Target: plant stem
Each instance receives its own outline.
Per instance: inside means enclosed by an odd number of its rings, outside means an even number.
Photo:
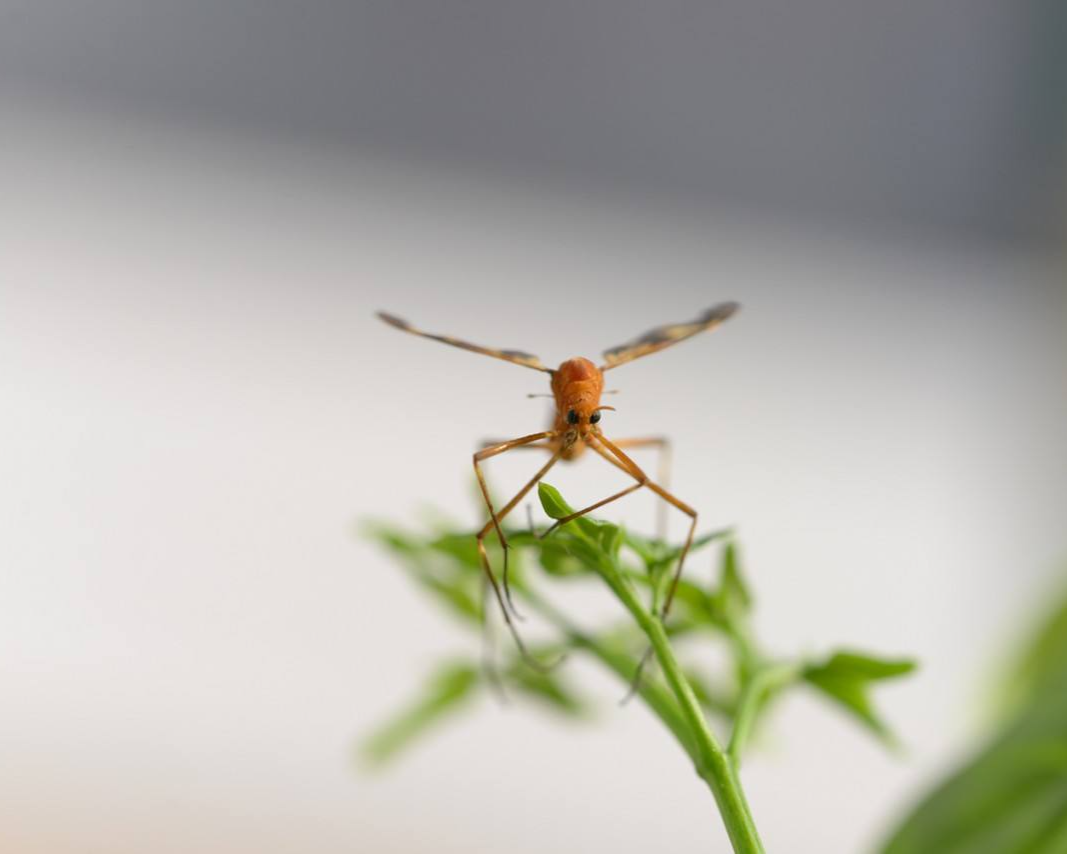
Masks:
[[[567,636],[575,646],[585,650],[618,676],[624,684],[629,684],[637,666],[636,660],[629,654],[611,648],[594,637],[583,632],[565,615],[554,606],[533,591],[527,590],[522,593],[525,600],[541,615]],[[671,694],[659,683],[644,679],[638,689],[638,694],[648,707],[667,727],[680,745],[696,763],[699,757],[687,722],[680,712]]]
[[[695,751],[694,759],[697,772],[707,783],[715,798],[735,852],[739,854],[762,854],[763,849],[735,767],[709,728],[698,701],[676,658],[661,620],[648,612],[641,604],[634,590],[614,567],[600,565],[599,569],[602,576],[648,637],[669,687],[693,736]]]
[[[758,670],[745,686],[739,702],[731,736],[727,749],[728,756],[735,769],[739,767],[741,754],[748,738],[762,699],[768,692],[794,680],[800,672],[799,665],[787,663],[765,666]]]

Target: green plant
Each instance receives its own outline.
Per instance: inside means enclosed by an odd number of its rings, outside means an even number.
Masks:
[[[1062,598],[1049,613],[1008,672],[1003,689],[1004,703],[997,731],[973,757],[930,792],[893,833],[883,850],[885,854],[1057,854],[1067,851],[1067,598]]]
[[[533,655],[544,662],[571,654],[589,655],[630,686],[643,653],[650,647],[658,668],[648,667],[635,687],[636,695],[666,726],[713,794],[736,852],[763,851],[738,773],[751,733],[776,698],[796,686],[806,686],[845,708],[880,739],[892,738],[869,699],[872,683],[905,674],[915,667],[909,660],[889,660],[843,650],[815,659],[782,659],[766,655],[753,636],[750,619],[753,599],[741,571],[738,548],[730,530],[706,534],[695,541],[691,553],[715,545],[722,549],[718,585],[708,591],[685,578],[678,585],[673,612],[665,624],[657,615],[681,549],[637,535],[617,525],[584,517],[568,523],[543,540],[536,531],[510,530],[512,588],[522,606],[554,629],[552,641],[530,647]],[[530,667],[509,645],[499,666],[482,667],[475,661],[445,661],[430,675],[417,702],[372,734],[362,747],[367,760],[385,762],[437,722],[459,708],[481,688],[535,699],[568,716],[584,716],[591,701],[569,682],[565,667],[543,672]],[[368,526],[368,533],[396,557],[407,572],[468,627],[478,631],[483,619],[484,581],[473,536],[446,528],[421,534],[380,523]],[[629,619],[593,630],[581,625],[551,602],[534,582],[534,562],[540,567],[539,576],[566,583],[597,577],[615,596]],[[725,644],[731,664],[729,678],[712,679],[694,667],[683,666],[675,648],[693,652],[712,641]],[[554,487],[541,483],[538,493],[545,512],[555,520],[573,512]],[[724,746],[709,724],[709,715],[722,722],[730,732]]]

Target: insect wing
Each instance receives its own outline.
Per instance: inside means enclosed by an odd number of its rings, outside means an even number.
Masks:
[[[737,303],[730,302],[717,305],[709,309],[698,318],[690,322],[664,325],[651,330],[632,341],[605,351],[603,355],[605,362],[600,370],[606,370],[636,359],[659,351],[675,344],[703,331],[712,329],[736,313],[739,308]]]
[[[526,367],[545,372],[551,371],[543,365],[537,356],[517,350],[503,350],[484,347],[449,336],[434,334],[417,329],[406,321],[393,315],[383,312],[377,312],[378,317],[388,324],[400,330],[454,346],[462,349],[500,359]]]

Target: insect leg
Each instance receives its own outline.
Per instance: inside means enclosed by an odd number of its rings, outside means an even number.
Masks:
[[[625,496],[635,491],[643,486],[647,486],[660,494],[663,490],[649,479],[640,467],[614,445],[615,451],[624,463],[609,454],[597,444],[597,440],[608,441],[601,436],[587,438],[587,444],[603,457],[635,479],[637,483],[593,504],[559,519],[542,534],[542,539],[564,524]],[[633,439],[627,441],[637,444],[665,444],[667,439]]]
[[[559,459],[562,451],[555,452],[549,460],[498,513],[493,506],[480,465],[484,460],[512,449],[554,436],[552,432],[543,432],[502,443],[476,452],[473,457],[473,464],[480,488],[491,518],[477,534],[477,545],[483,569],[502,611],[507,625],[524,659],[535,667],[542,668],[527,652],[512,621],[508,606],[511,602],[510,590],[507,586],[508,554],[508,544],[499,523],[522,499]],[[506,598],[492,571],[484,543],[485,538],[491,530],[495,530],[504,552],[504,590],[508,592]]]
[[[512,614],[520,619],[523,619],[515,607],[511,597],[508,572],[509,568],[508,556],[510,547],[499,525],[499,521],[509,514],[535,484],[539,482],[547,472],[562,456],[562,450],[558,450],[548,461],[523,487],[502,510],[495,514],[495,519],[491,519],[478,534],[479,546],[487,563],[488,559],[484,552],[484,538],[495,525],[504,554],[504,563],[502,579],[506,602]]]
[[[686,541],[681,552],[667,595],[658,615],[661,621],[665,621],[680,581],[685,559],[691,547],[697,523],[697,512],[692,508],[655,483],[646,479],[646,486],[670,504],[690,516],[691,521]],[[597,435],[596,442],[589,442],[590,446],[599,454],[619,468],[635,477],[643,474],[638,466],[616,445],[601,435]],[[626,703],[638,690],[644,669],[651,656],[651,646],[643,654],[637,665],[630,689],[621,702]]]
[[[669,489],[672,457],[670,440],[665,437],[638,438],[618,439],[613,441],[617,448],[634,448],[655,447],[658,453],[656,482],[665,489]],[[658,502],[656,514],[656,534],[658,539],[665,541],[667,536],[668,524],[667,514],[668,504],[664,502]]]
[[[550,443],[536,444],[530,444],[514,446],[512,449],[533,450],[546,450],[550,451],[554,448]],[[505,444],[508,440],[496,439],[484,439],[479,444],[479,448],[483,450],[491,448],[501,444]]]
[[[496,658],[497,647],[495,634],[489,616],[489,597],[490,583],[483,577],[481,585],[482,645],[482,668],[486,675],[489,686],[492,692],[501,703],[506,703],[508,699],[497,667]]]
[[[690,517],[690,527],[676,567],[668,593],[660,610],[660,619],[665,619],[668,614],[680,581],[685,559],[691,547],[695,532],[698,516],[697,511],[658,484],[648,479],[634,462],[616,445],[600,434],[590,446],[601,455],[635,478],[644,477],[646,486],[664,500]],[[603,448],[599,447],[597,443],[603,444]]]

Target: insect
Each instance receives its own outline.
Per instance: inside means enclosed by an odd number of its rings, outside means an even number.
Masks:
[[[521,655],[534,667],[543,667],[528,654],[511,616],[519,616],[512,602],[508,582],[508,542],[500,524],[558,461],[573,461],[588,448],[633,479],[632,485],[555,521],[542,536],[546,536],[560,526],[646,487],[668,504],[689,517],[688,532],[659,615],[665,619],[672,604],[694,536],[698,512],[649,477],[622,449],[666,445],[663,438],[609,440],[600,426],[602,411],[614,409],[600,403],[604,390],[604,373],[634,360],[660,351],[706,330],[713,329],[737,312],[739,306],[731,301],[714,306],[690,322],[660,326],[627,343],[604,351],[601,366],[581,356],[563,361],[556,370],[548,368],[535,356],[522,351],[487,348],[448,336],[425,332],[390,314],[379,312],[378,317],[397,329],[548,374],[556,411],[550,429],[513,439],[488,444],[473,454],[473,467],[490,518],[476,536],[481,565]],[[549,459],[501,509],[494,508],[482,469],[482,462],[520,447],[540,449],[549,454]],[[497,582],[487,554],[484,539],[494,531],[503,550],[502,584]]]

